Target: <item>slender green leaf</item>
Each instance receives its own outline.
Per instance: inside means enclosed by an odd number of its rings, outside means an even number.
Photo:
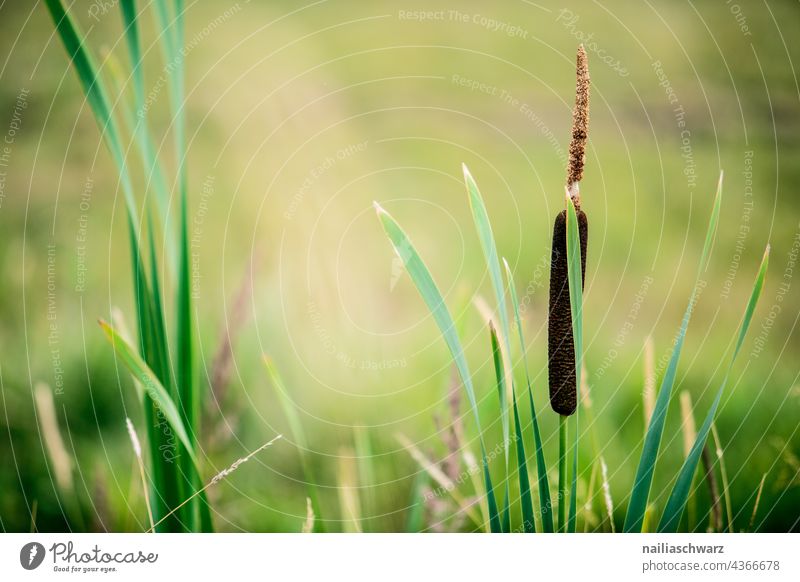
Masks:
[[[659,532],[674,533],[677,529],[688,499],[693,478],[702,453],[704,448],[729,377],[747,332],[764,284],[768,265],[769,253],[769,246],[767,246],[740,326],[735,347],[723,380],[717,392],[712,405],[697,435],[695,442],[684,462],[670,496],[658,527]]]
[[[678,362],[688,326],[700,288],[701,276],[705,269],[715,234],[721,207],[722,177],[721,172],[712,212],[708,226],[703,249],[692,293],[689,300],[657,398],[655,406],[647,432],[628,507],[623,531],[627,533],[636,533],[641,532],[650,493],[655,465],[658,457],[668,407],[677,371]]]
[[[465,164],[461,164],[469,197],[470,207],[487,266],[497,303],[498,314],[505,352],[510,357],[509,325],[505,299],[505,292],[496,245],[487,211],[482,197],[476,183]],[[503,432],[506,472],[508,471],[509,453],[509,439],[510,435],[508,386],[504,382],[500,396],[501,419]],[[507,368],[510,374],[511,369],[510,362]],[[513,387],[513,376],[510,380]]]
[[[583,363],[583,337],[582,328],[583,302],[582,263],[580,237],[576,211],[572,198],[567,193],[567,256],[571,314],[573,331],[575,358],[577,401],[581,402],[580,386]],[[567,532],[574,533],[576,529],[577,501],[578,452],[579,448],[579,422],[580,406],[577,405],[574,417],[575,433],[572,445],[573,449],[573,461],[569,511]]]
[[[523,437],[515,395],[513,395],[512,403],[514,418],[515,433],[520,494],[523,522],[523,532],[535,532],[535,523],[527,465],[523,441]],[[504,369],[496,331],[490,320],[490,330],[493,359],[498,388],[501,393],[505,388]],[[504,532],[510,532],[510,494],[507,477],[506,482],[506,499],[503,512],[503,528]]]
[[[123,110],[124,118],[134,135],[136,140],[144,168],[147,186],[154,185],[158,208],[165,233],[170,258],[174,261],[176,250],[172,225],[168,216],[169,200],[169,190],[156,152],[156,148],[148,127],[144,83],[144,65],[141,53],[138,19],[135,0],[121,0],[120,5],[123,18],[123,23],[132,69],[136,115],[126,106],[124,100],[120,100],[120,106]],[[118,81],[118,91],[122,91],[123,83]],[[113,63],[113,54],[108,59]],[[113,73],[115,67],[110,67]]]
[[[520,496],[523,524],[523,531],[526,533],[536,533],[535,517],[532,498],[530,482],[528,472],[526,455],[523,440],[524,435],[521,426],[516,398],[514,395],[512,406],[514,417],[519,484],[520,488]]]
[[[491,347],[498,392],[500,397],[501,407],[504,402],[504,394],[506,390],[506,382],[504,365],[495,327],[490,318],[489,322],[491,342]],[[511,529],[510,520],[510,491],[508,475],[508,471],[506,468],[505,489],[505,494],[501,518],[501,530],[505,533],[509,533]]]
[[[116,164],[121,180],[127,208],[131,224],[139,224],[134,200],[132,183],[126,166],[124,152],[106,90],[91,56],[84,46],[84,41],[77,25],[66,10],[62,0],[44,0],[64,46],[71,60],[96,121],[108,148]]]
[[[547,469],[537,417],[532,394],[532,388],[526,356],[526,346],[524,338],[518,298],[513,281],[513,277],[508,263],[504,257],[503,261],[509,286],[520,345],[526,379],[532,420],[532,424],[536,457],[540,510],[540,514],[542,518],[542,528],[545,533],[552,533],[554,529],[552,514],[552,506]],[[516,406],[516,397],[513,402]]]
[[[105,321],[99,320],[100,325],[118,356],[134,377],[142,386],[159,408],[190,456],[194,459],[194,452],[188,434],[175,404],[154,373],[127,342]]]
[[[500,518],[490,476],[488,462],[473,384],[465,356],[461,344],[455,331],[455,325],[440,293],[427,268],[406,234],[395,220],[375,202],[376,211],[384,229],[397,254],[403,262],[406,269],[431,313],[448,347],[466,392],[476,424],[481,450],[483,471],[489,511],[491,532],[497,532],[501,530]]]

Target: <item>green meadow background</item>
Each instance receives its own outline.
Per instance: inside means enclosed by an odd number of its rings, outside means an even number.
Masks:
[[[607,465],[616,529],[621,527],[643,439],[644,345],[650,335],[660,380],[691,289],[719,172],[725,170],[723,207],[714,250],[686,340],[651,498],[662,509],[684,455],[678,392],[690,393],[699,425],[719,385],[764,247],[772,244],[768,282],[716,419],[736,530],[795,531],[800,519],[799,351],[800,282],[796,280],[800,235],[800,110],[796,2],[559,3],[507,2],[234,2],[186,2],[185,67],[193,290],[200,354],[197,373],[206,401],[200,456],[207,479],[279,433],[285,437],[209,491],[216,529],[224,531],[299,531],[306,517],[306,488],[296,445],[262,360],[266,353],[279,368],[308,438],[308,456],[320,488],[326,530],[403,531],[419,499],[412,494],[421,469],[397,439],[402,434],[434,460],[446,457],[449,413],[450,358],[433,320],[395,257],[372,208],[376,200],[402,223],[426,260],[456,320],[472,369],[489,448],[499,444],[501,434],[488,331],[474,301],[492,294],[463,183],[461,163],[466,162],[484,195],[501,255],[508,258],[522,302],[530,368],[548,459],[555,478],[557,419],[547,403],[546,317],[552,220],[562,206],[578,43],[586,44],[592,81],[590,138],[581,193],[590,224],[585,301],[586,365],[594,420],[582,438],[578,528],[611,531],[591,461],[601,455]],[[147,517],[124,419],[129,416],[144,437],[143,415],[132,384],[96,322],[118,307],[132,326],[134,312],[123,203],[114,166],[43,4],[0,4],[0,361],[0,528],[5,531],[142,531]],[[132,98],[119,6],[98,0],[71,7],[105,76],[121,66],[126,100]],[[150,8],[142,24],[149,125],[174,176],[166,75]],[[41,381],[53,390],[57,421],[71,465],[72,492],[58,487],[33,389]],[[444,494],[425,504],[425,530],[468,531],[477,529]],[[708,487],[697,478],[695,521],[682,527],[707,530]],[[227,382],[219,382],[215,356],[225,340],[234,346]],[[461,401],[467,444],[477,453],[475,426]],[[761,479],[765,480],[757,513],[752,512]],[[138,180],[139,201],[143,203],[148,184]],[[474,494],[468,478],[461,488],[464,498]],[[132,146],[129,165],[140,163]]]

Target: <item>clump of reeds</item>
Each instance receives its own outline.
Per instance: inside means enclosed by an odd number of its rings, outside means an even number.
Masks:
[[[563,416],[573,415],[577,407],[576,366],[568,279],[567,242],[567,210],[563,209],[557,216],[554,224],[551,260],[550,295],[548,327],[548,361],[550,402],[554,411]],[[583,176],[586,143],[588,136],[590,82],[586,53],[582,45],[578,48],[576,72],[576,98],[573,113],[572,135],[569,150],[569,158],[566,189],[577,214],[580,241],[582,285],[585,278],[588,226],[586,215],[581,208],[581,203],[579,183]]]

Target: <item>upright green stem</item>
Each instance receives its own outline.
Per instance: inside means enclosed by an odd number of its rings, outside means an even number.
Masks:
[[[568,417],[563,415],[559,415],[559,478],[558,487],[559,491],[558,512],[558,531],[562,532],[566,531],[567,468],[567,423]]]

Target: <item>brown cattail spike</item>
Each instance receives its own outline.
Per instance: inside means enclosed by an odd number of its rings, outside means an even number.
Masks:
[[[588,137],[589,111],[589,96],[590,80],[588,69],[587,55],[584,48],[581,44],[578,49],[576,63],[576,91],[575,106],[573,112],[572,134],[569,149],[569,163],[567,177],[567,187],[577,210],[580,206],[580,195],[578,183],[582,180],[585,157],[585,148]]]
[[[550,298],[548,324],[549,389],[551,405],[554,411],[565,416],[573,414],[577,406],[576,369],[568,277],[568,266],[566,248],[566,231],[567,213],[566,208],[557,215],[554,226],[551,263]],[[576,95],[570,151],[566,193],[575,206],[580,241],[582,288],[585,275],[588,233],[588,223],[586,215],[580,208],[579,182],[582,178],[585,155],[585,146],[588,136],[589,106],[589,78],[586,52],[581,44],[577,54],[577,74]]]
[[[574,413],[577,405],[576,374],[574,346],[568,278],[568,265],[566,247],[566,210],[562,210],[557,216],[554,224],[551,262],[550,295],[548,324],[549,386],[551,407],[559,414],[568,416]],[[582,285],[585,272],[588,232],[588,224],[585,212],[576,208],[581,251]]]

